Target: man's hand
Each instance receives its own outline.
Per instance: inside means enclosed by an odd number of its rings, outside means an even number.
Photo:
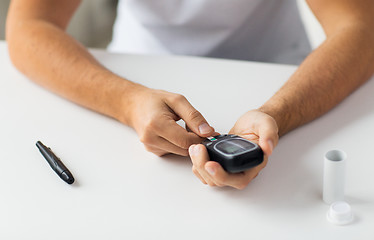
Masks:
[[[207,137],[214,133],[214,129],[210,126],[204,118],[188,101],[185,97],[181,95],[160,90],[151,89],[141,86],[133,95],[131,103],[126,107],[130,109],[127,114],[128,116],[127,121],[129,125],[135,129],[138,134],[141,141],[145,146],[147,150],[159,156],[169,153],[173,153],[179,155],[188,156],[188,148],[193,144],[200,143],[203,137]],[[188,131],[175,122],[182,118],[192,132]]]
[[[192,169],[194,173],[204,184],[208,184],[211,186],[230,186],[239,189],[244,189],[252,179],[256,177],[261,170],[266,166],[268,158],[271,154],[278,141],[278,128],[274,119],[267,114],[257,110],[252,110],[243,115],[236,123],[230,131],[230,134],[235,134],[254,142],[258,143],[264,152],[264,162],[260,165],[244,172],[232,174],[225,171],[220,164],[214,161],[210,161],[206,148],[202,144],[192,145],[189,149],[190,156],[193,163]]]

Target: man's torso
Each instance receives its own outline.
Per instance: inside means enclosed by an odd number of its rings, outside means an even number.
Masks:
[[[112,42],[108,49],[115,51],[139,53],[193,55],[270,62],[292,63],[297,64],[309,53],[310,47],[300,18],[295,0],[184,0],[121,0],[118,7],[118,13]]]

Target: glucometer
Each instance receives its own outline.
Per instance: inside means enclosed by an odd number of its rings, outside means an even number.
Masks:
[[[241,172],[256,166],[263,162],[263,151],[257,144],[236,135],[225,134],[223,135],[219,135],[214,137],[210,137],[203,141],[202,143],[207,149],[210,159],[210,160],[218,162],[226,171],[232,173],[236,173]]]

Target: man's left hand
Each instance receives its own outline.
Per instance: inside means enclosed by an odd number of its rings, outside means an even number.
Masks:
[[[195,175],[205,184],[212,186],[230,186],[237,189],[244,189],[258,174],[266,165],[268,160],[268,156],[270,156],[279,139],[277,123],[275,121],[271,116],[258,110],[252,110],[243,115],[236,123],[230,131],[230,134],[234,134],[240,136],[258,144],[262,149],[264,153],[264,159],[263,163],[255,167],[240,173],[227,173],[218,162],[210,161],[207,150],[202,144],[193,145],[189,148],[189,152],[193,165],[192,169]]]

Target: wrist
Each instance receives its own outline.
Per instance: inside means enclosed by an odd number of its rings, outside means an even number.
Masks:
[[[116,75],[108,71],[106,71],[100,75],[100,79],[104,79],[104,83],[97,85],[97,92],[94,102],[96,102],[96,106],[94,109],[107,115],[127,125],[131,125],[131,117],[130,117],[135,100],[134,99],[140,90],[145,87],[139,84],[135,83]]]
[[[148,89],[148,88],[140,84],[136,83],[123,79],[122,80],[121,89],[119,97],[117,103],[118,108],[117,109],[115,118],[124,124],[133,127],[133,121],[132,119],[134,114],[134,110],[135,110],[137,106],[136,105],[137,102],[142,101],[141,99],[142,93]]]
[[[289,124],[291,119],[290,115],[288,111],[281,110],[275,106],[265,104],[259,108],[258,111],[260,111],[272,117],[275,121],[277,125],[278,129],[278,133],[279,137],[280,137],[286,134],[289,130]]]

